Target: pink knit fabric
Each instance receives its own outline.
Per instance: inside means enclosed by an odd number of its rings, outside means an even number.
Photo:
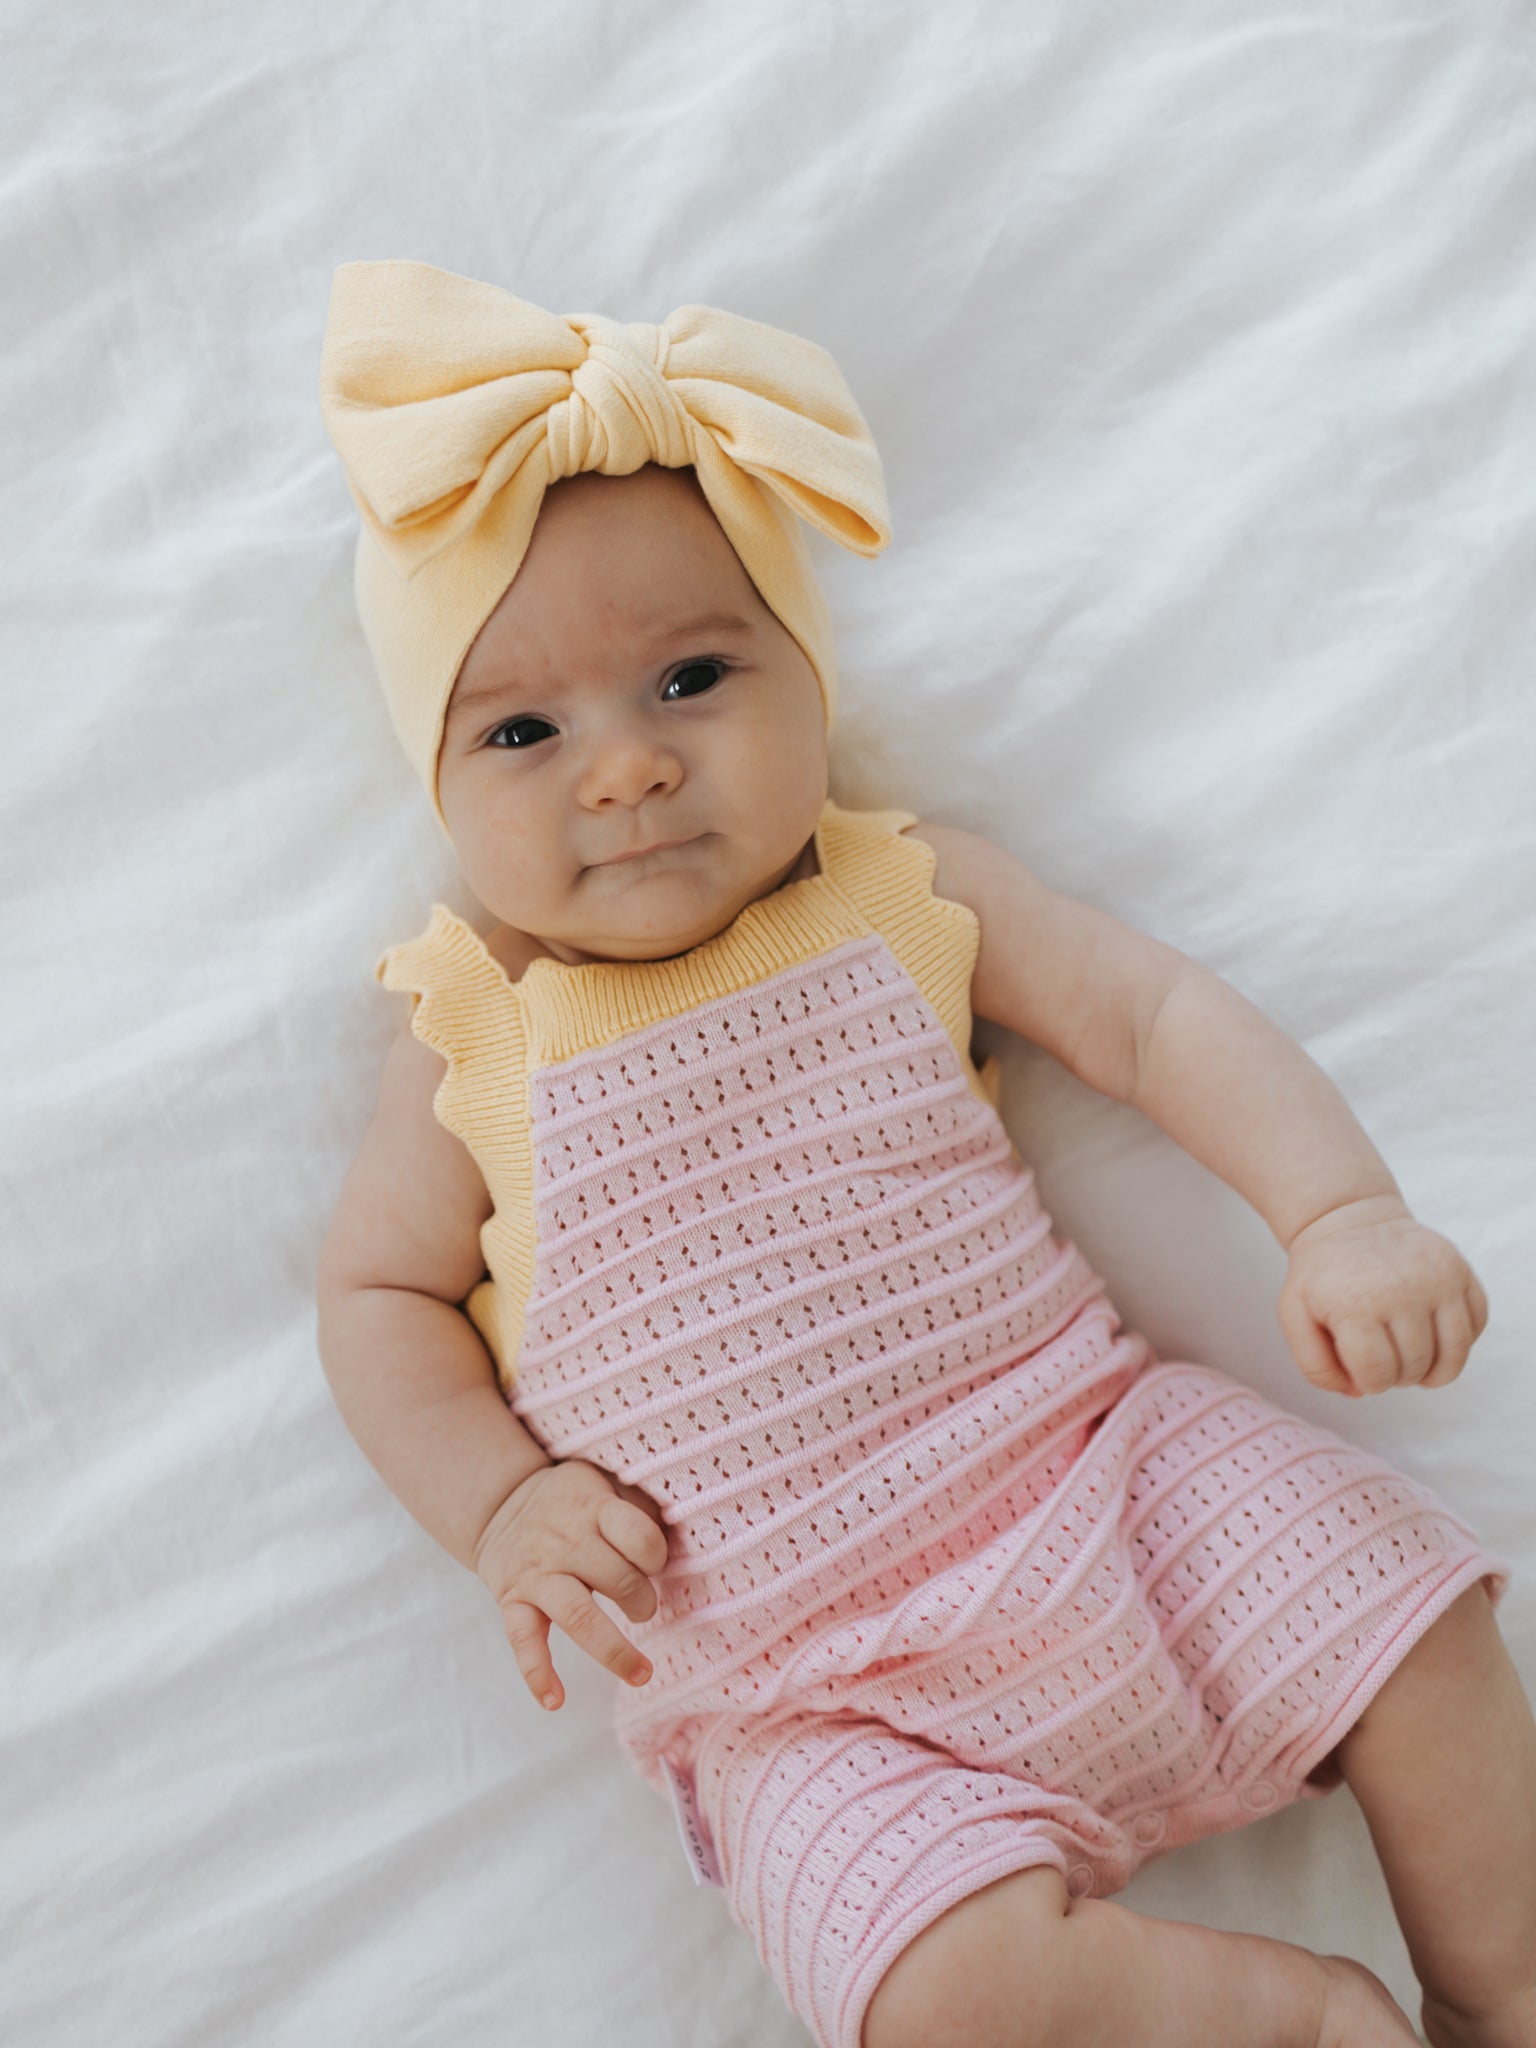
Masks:
[[[710,1003],[529,1076],[538,1247],[511,1405],[556,1457],[586,1457],[663,1503],[671,1550],[651,1622],[622,1624],[656,1666],[647,1687],[617,1689],[615,1727],[639,1770],[661,1788],[664,1758],[691,1773],[732,1911],[822,2048],[859,2048],[864,2010],[886,1967],[946,1907],[1009,1871],[1052,1863],[1075,1895],[1113,1893],[1149,1858],[1336,1785],[1316,1769],[1429,1623],[1481,1576],[1500,1599],[1511,1570],[1424,1486],[1208,1368],[1155,1360],[1072,1245],[1060,1242],[997,1113],[971,1089],[944,1025],[884,940],[872,932]]]

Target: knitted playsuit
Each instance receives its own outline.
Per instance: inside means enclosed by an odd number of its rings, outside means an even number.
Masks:
[[[439,905],[425,934],[385,956],[385,985],[415,993],[414,1032],[448,1061],[435,1111],[476,1157],[495,1205],[482,1237],[488,1275],[465,1305],[494,1357],[508,1404],[554,1458],[586,1458],[662,1505],[670,1548],[652,1620],[623,1626],[655,1667],[645,1688],[616,1688],[615,1728],[641,1775],[686,1800],[733,1914],[821,2048],[859,2048],[864,2011],[884,1971],[923,1928],[961,1898],[1014,1870],[1051,1863],[1074,1896],[1113,1894],[1150,1858],[1337,1786],[1335,1746],[1431,1621],[1482,1576],[1497,1602],[1511,1572],[1429,1488],[1212,1369],[1156,1360],[1072,1244],[1060,1241],[996,1110],[997,1062],[972,1065],[969,993],[980,928],[973,911],[933,894],[934,856],[905,810],[853,811],[827,801],[814,838],[820,872],[751,903],[716,937],[672,959],[634,963],[533,961],[515,985],[467,924]]]

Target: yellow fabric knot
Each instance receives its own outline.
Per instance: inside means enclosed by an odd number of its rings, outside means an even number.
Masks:
[[[693,460],[687,417],[662,375],[670,340],[662,326],[626,324],[591,315],[571,317],[570,325],[587,340],[588,354],[572,375],[570,395],[550,408],[546,424],[551,482],[592,469],[611,475],[628,475],[652,460],[666,467],[687,467]]]

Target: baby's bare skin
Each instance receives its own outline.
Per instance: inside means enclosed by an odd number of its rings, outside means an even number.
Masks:
[[[1404,2048],[1418,2037],[1380,1980],[1353,1960],[1255,1936],[1143,1918],[1109,1900],[1069,1899],[1059,1872],[1030,1869],[971,1894],[925,1929],[885,1974],[866,2013],[862,2048],[941,2048],[945,2042],[983,2042],[995,2048],[1179,2048],[1206,2041],[1224,2048]],[[1424,1995],[1421,2021],[1432,2048],[1536,2048],[1536,1726],[1479,1581],[1420,1638],[1341,1743],[1338,1754],[1345,1779],[1365,1813]]]
[[[499,924],[486,942],[514,981],[538,955],[570,963],[664,959],[713,938],[749,903],[816,872],[812,835],[829,791],[827,733],[816,673],[754,588],[690,473],[649,468],[622,479],[587,473],[549,491],[523,567],[468,653],[446,715],[437,786],[466,881]],[[970,1008],[1044,1047],[1094,1088],[1139,1108],[1258,1209],[1288,1255],[1279,1319],[1303,1377],[1349,1398],[1455,1381],[1488,1317],[1483,1290],[1457,1247],[1413,1217],[1384,1162],[1325,1073],[1235,990],[1173,949],[1042,885],[1013,855],[958,827],[925,823],[910,828],[936,852],[935,891],[974,910],[981,929]],[[432,1114],[445,1063],[405,1031],[387,1059],[376,1111],[344,1189],[320,1262],[321,1350],[337,1403],[369,1458],[422,1526],[492,1590],[530,1692],[557,1705],[563,1692],[548,1649],[551,1624],[621,1678],[644,1683],[645,1660],[591,1597],[600,1592],[637,1622],[653,1615],[667,1532],[661,1506],[592,1465],[561,1472],[501,1398],[490,1356],[460,1306],[485,1272],[478,1236],[491,1202],[469,1152]],[[1060,1995],[1082,2028],[1057,2042],[1095,2042],[1106,1969],[1122,1969],[1147,2044],[1155,2039],[1157,1983],[1221,1992],[1224,1942],[1248,1941],[1254,1959],[1287,1946],[1145,1920],[1105,1901],[1073,1901]],[[1536,1853],[1522,1870],[1491,1864],[1487,1883],[1516,1887],[1508,1929],[1457,1983],[1439,2048],[1536,2048],[1536,2032],[1507,2031],[1522,1960],[1536,1968]],[[1222,2041],[1384,2044],[1404,2038],[1356,1965],[1288,1950],[1298,2004],[1281,2032],[1229,2032]],[[1529,1783],[1526,1822],[1504,1802],[1441,1814],[1431,1856],[1536,1842],[1536,1730],[1490,1616],[1478,1650],[1502,1689],[1500,1734]],[[1368,1709],[1383,1824],[1397,1777],[1422,1780],[1431,1717],[1381,1704],[1420,1697],[1394,1677]],[[1408,1860],[1393,1887],[1420,1973],[1440,1969],[1440,1949],[1417,1920],[1425,1871]],[[937,2011],[954,1961],[923,1936],[892,1968],[912,1984],[934,1968]],[[1457,1695],[1458,1735],[1471,1745],[1488,1716],[1487,1692]],[[864,2048],[897,2048],[893,2001],[878,1994]],[[969,1994],[986,1998],[986,1953],[966,1965]],[[983,1912],[982,1893],[945,1918]]]

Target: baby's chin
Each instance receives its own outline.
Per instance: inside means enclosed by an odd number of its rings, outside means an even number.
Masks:
[[[655,961],[682,955],[722,933],[734,920],[745,903],[711,890],[661,885],[654,878],[643,882],[637,877],[617,891],[611,919],[595,913],[579,924],[545,920],[529,912],[527,897],[510,892],[502,899],[509,906],[504,910],[482,897],[490,911],[511,928],[524,931],[556,957],[570,964]]]
[[[550,870],[542,872],[543,892],[534,885],[534,876],[465,874],[481,903],[507,927],[522,932],[565,964],[657,961],[687,953],[723,933],[749,904],[772,892],[789,878],[780,864],[746,881],[740,876],[741,850],[728,847],[719,834],[706,833],[682,846],[574,871],[557,902],[539,901],[549,894]]]

